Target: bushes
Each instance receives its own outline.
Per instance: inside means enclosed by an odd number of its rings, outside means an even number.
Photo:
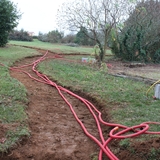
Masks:
[[[88,45],[93,46],[95,45],[95,41],[91,39],[84,34],[84,30],[86,33],[87,31],[82,27],[78,33],[76,34],[70,33],[64,36],[64,33],[57,31],[59,30],[54,30],[44,34],[40,32],[38,36],[38,40],[42,41],[42,42],[59,43],[64,43],[68,45],[68,44],[70,45],[74,44],[74,46],[77,45]],[[87,33],[91,36],[92,36],[91,33]]]
[[[75,43],[76,35],[72,34],[69,34],[64,37],[62,39],[61,43]]]
[[[26,41],[33,41],[33,38],[30,36],[29,36],[28,32],[23,30],[17,31],[18,30],[13,30],[9,35],[9,40],[13,40]]]
[[[54,30],[47,33],[48,34],[39,33],[38,37],[38,41],[39,40],[43,42],[59,43],[61,43],[63,37],[63,33],[62,33],[57,30]]]
[[[49,42],[48,39],[47,34],[45,34],[39,33],[38,37],[38,41],[39,40],[43,42]]]

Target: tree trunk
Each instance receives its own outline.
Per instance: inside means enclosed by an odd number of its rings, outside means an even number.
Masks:
[[[103,60],[104,56],[104,51],[102,46],[100,42],[99,41],[97,42],[100,49],[100,53],[99,56],[100,64]]]
[[[104,44],[104,48],[103,52],[104,50],[103,57],[102,62],[104,58],[106,53],[107,43],[107,36],[108,38],[107,33],[107,29],[105,32],[105,39]]]

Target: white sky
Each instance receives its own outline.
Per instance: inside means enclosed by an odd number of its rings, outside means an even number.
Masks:
[[[58,27],[56,23],[56,19],[57,11],[61,4],[64,2],[69,1],[67,0],[10,0],[15,4],[17,4],[17,8],[23,13],[21,19],[19,20],[19,24],[16,29],[21,30],[19,29],[24,29],[25,31],[34,32],[36,36],[40,32],[44,33],[48,33],[50,31],[57,29],[60,31],[60,29],[58,29]]]

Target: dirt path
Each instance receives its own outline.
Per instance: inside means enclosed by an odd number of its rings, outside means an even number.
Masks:
[[[98,146],[87,137],[86,136],[79,125],[75,120],[69,108],[59,95],[57,91],[54,87],[37,82],[31,79],[23,73],[15,72],[11,72],[11,76],[17,79],[24,84],[28,92],[29,104],[27,109],[29,128],[31,132],[30,138],[22,142],[18,147],[14,149],[6,156],[0,159],[3,160],[13,160],[11,159],[20,160],[75,160],[88,160],[93,158],[93,155],[98,153]],[[89,130],[95,135],[97,135],[97,132],[94,121],[85,107],[80,101],[65,94],[66,97],[74,107],[74,108],[78,115],[83,121]],[[36,57],[34,58],[27,58],[15,64],[15,66],[19,66],[30,63],[37,59]],[[24,70],[32,74],[30,67],[29,67]]]
[[[0,157],[1,160],[94,160],[99,152],[99,147],[91,140],[86,136],[79,125],[75,120],[68,106],[60,96],[55,88],[45,84],[39,83],[31,79],[23,73],[15,72],[11,72],[11,76],[17,79],[24,84],[28,92],[29,103],[26,111],[28,115],[28,122],[29,128],[31,132],[31,136],[23,140],[14,148],[7,155],[3,155],[3,157]],[[88,130],[95,136],[98,137],[98,133],[96,125],[88,110],[80,101],[72,97],[65,93],[65,96],[73,106],[78,116],[85,125]],[[120,160],[146,160],[145,155],[141,159],[138,154],[134,154],[130,153],[125,149],[119,147],[115,140],[111,145],[112,149],[116,152]],[[159,143],[160,139],[158,139],[141,144],[135,144],[136,150],[142,150],[146,149],[144,155],[154,146],[160,147]],[[15,64],[15,66],[20,66],[25,64],[29,64],[37,59],[37,57],[32,58],[27,58]],[[108,127],[103,129],[106,139],[108,132]],[[32,74],[30,67],[28,67],[24,70]],[[103,112],[107,118],[107,115],[103,108]],[[104,156],[103,160],[108,160],[108,158]]]

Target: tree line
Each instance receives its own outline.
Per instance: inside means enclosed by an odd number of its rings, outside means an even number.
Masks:
[[[67,30],[73,31],[77,34],[71,34],[64,36],[65,35],[57,30],[50,31],[46,34],[39,33],[38,39],[45,42],[58,43],[75,43],[81,45],[95,45],[98,51],[99,60],[103,61],[104,56],[108,47],[111,48],[116,57],[129,61],[151,62],[160,63],[160,17],[159,19],[160,12],[160,0],[120,0],[116,1],[112,0],[74,0],[72,1],[63,3],[62,7],[58,10],[57,17],[57,22],[60,28]],[[0,0],[0,46],[2,47],[6,45],[8,38],[13,39],[19,38],[30,41],[30,39],[25,31],[12,31],[16,27],[21,16],[21,13],[17,10],[17,6],[12,2],[8,0]]]
[[[74,43],[78,45],[94,46],[95,45],[95,41],[92,40],[83,33],[85,32],[89,32],[86,29],[85,27],[81,27],[79,31],[75,34],[71,33],[66,35],[64,35],[64,33],[57,30],[54,30],[44,34],[40,32],[38,36],[38,38],[40,41],[54,43],[66,43],[64,44],[72,43],[72,44]],[[86,33],[88,34],[90,33]]]
[[[39,32],[38,36],[30,36],[28,32],[23,30],[24,29],[18,30],[12,30],[9,34],[8,38],[9,40],[26,41],[33,41],[33,39],[37,39],[43,42],[58,43],[72,44],[74,43],[78,45],[93,46],[96,44],[95,41],[92,40],[87,37],[82,31],[86,29],[82,27],[78,33],[74,34],[70,33],[71,34],[64,35],[64,33],[57,30],[50,31],[47,33],[43,33]],[[87,30],[86,31],[87,33]]]

